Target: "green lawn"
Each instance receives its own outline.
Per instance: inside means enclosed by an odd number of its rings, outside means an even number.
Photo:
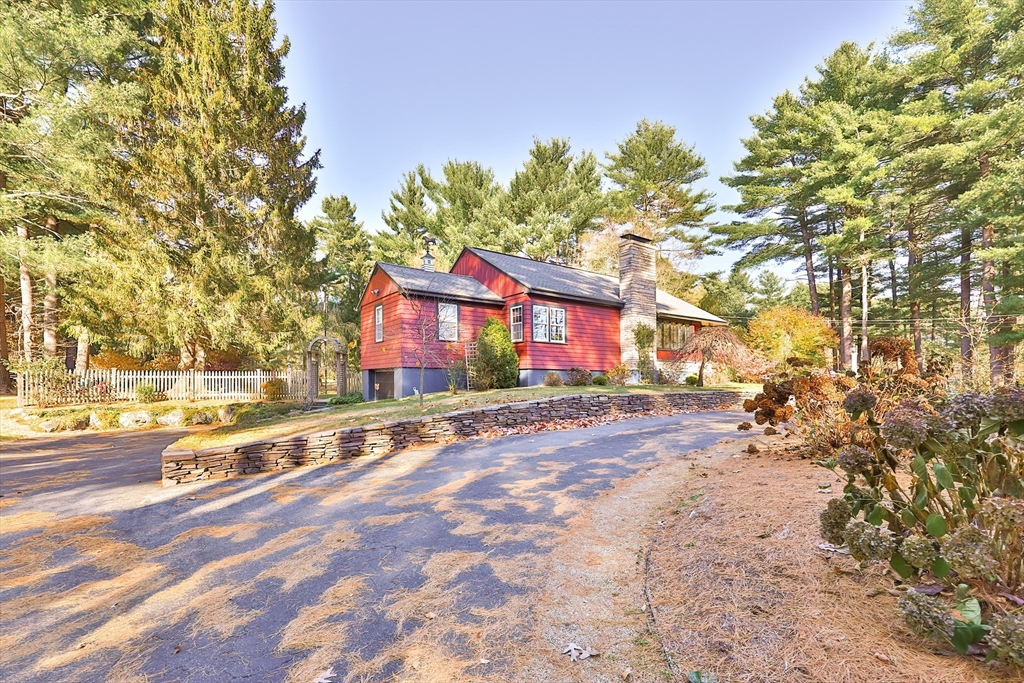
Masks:
[[[424,397],[424,404],[421,409],[417,397],[340,406],[321,412],[296,414],[266,419],[256,424],[232,424],[194,432],[173,444],[175,448],[198,449],[240,444],[282,436],[309,433],[442,413],[485,406],[572,394],[625,393],[652,393],[670,391],[694,391],[722,389],[739,390],[757,389],[760,385],[734,384],[701,388],[653,385],[637,386],[532,387],[476,392],[463,392],[455,396],[448,394],[429,394]]]

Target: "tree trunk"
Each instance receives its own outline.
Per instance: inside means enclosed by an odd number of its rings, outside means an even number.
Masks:
[[[48,358],[58,357],[59,337],[57,328],[59,321],[59,296],[57,292],[57,274],[53,266],[48,266],[44,277],[45,287],[42,324],[43,332],[43,347],[44,355]],[[46,230],[53,236],[59,237],[59,223],[56,217],[51,215],[46,218]]]
[[[918,267],[921,259],[918,250],[917,239],[912,208],[908,216],[907,232],[908,248],[908,297],[910,301],[910,313],[914,343],[914,355],[919,368],[923,368],[923,359],[922,336],[920,316],[920,306],[918,280]]]
[[[702,352],[701,362],[699,368],[697,386],[702,388],[704,385],[704,377],[706,362],[706,358]]]
[[[810,235],[810,230],[806,223],[806,218],[804,214],[801,219],[801,237],[803,242],[805,266],[810,295],[812,313],[816,315],[820,313],[820,306],[818,293],[816,285],[816,277],[814,268],[813,253]]]
[[[90,353],[90,331],[86,329],[81,332],[78,338],[75,368],[75,373],[82,374],[88,371],[91,358]]]
[[[862,309],[861,322],[861,342],[859,358],[859,364],[870,362],[868,327],[869,310],[870,302],[869,275],[870,269],[869,264],[866,262],[861,265],[861,305]]]
[[[419,405],[422,410],[424,401],[423,393],[424,389],[425,373],[425,362],[420,362],[419,383]]]
[[[848,370],[852,364],[852,338],[853,334],[852,313],[852,284],[851,269],[846,266],[840,265],[839,269],[840,303],[840,324],[839,357],[840,370]]]
[[[987,256],[982,262],[981,288],[983,305],[986,309],[988,332],[993,333],[1001,321],[994,311],[997,304],[994,281],[995,273],[995,263]],[[1002,347],[989,344],[989,351],[990,361],[989,365],[990,379],[991,386],[1001,386],[1005,378],[1004,362],[1005,353]],[[990,222],[982,228],[982,234],[981,245],[982,249],[990,249],[994,244],[995,238],[994,227]],[[989,158],[987,153],[982,153],[979,160],[981,175],[984,180],[989,174]]]
[[[1008,342],[999,347],[1001,354],[1001,366],[1003,383],[1007,385],[1013,385],[1015,371],[1014,364],[1015,346],[1012,342]],[[1000,328],[1000,332],[1004,334],[1011,333],[1018,319],[1014,316],[1005,315],[1001,317]],[[1006,283],[1010,280],[1012,274],[1011,270],[1011,266],[1009,262],[1003,262],[1001,270],[1003,282]]]
[[[4,361],[0,363],[0,392],[8,394],[11,390],[11,378],[6,363],[9,359],[9,351],[7,334],[6,315],[6,295],[4,278],[3,273],[0,273],[0,360]],[[7,175],[0,170],[0,190],[5,190],[7,183]]]
[[[6,394],[11,392],[11,379],[9,371],[6,364],[9,360],[9,351],[7,335],[6,314],[6,299],[5,284],[3,274],[0,272],[0,393]]]
[[[187,370],[194,369],[195,363],[195,343],[184,342],[179,349],[179,370]]]
[[[21,293],[21,322],[23,339],[22,343],[23,357],[26,362],[32,362],[34,358],[33,337],[34,328],[33,319],[34,300],[32,286],[32,278],[27,261],[29,233],[28,225],[22,222],[18,224],[17,232],[21,242],[19,253],[19,269]]]
[[[962,380],[967,381],[973,378],[973,346],[969,328],[971,301],[971,262],[972,232],[969,227],[961,227],[960,261],[960,339]]]

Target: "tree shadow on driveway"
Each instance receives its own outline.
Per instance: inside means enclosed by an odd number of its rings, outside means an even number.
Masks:
[[[721,412],[635,419],[572,432],[549,432],[412,449],[379,458],[165,489],[152,481],[159,472],[158,440],[145,434],[69,440],[62,451],[50,439],[35,454],[27,447],[0,460],[5,477],[10,462],[18,494],[0,510],[0,668],[19,681],[167,680],[196,681],[246,679],[309,681],[330,668],[343,680],[384,680],[397,673],[422,680],[457,680],[464,677],[514,678],[511,652],[531,624],[531,594],[543,579],[545,558],[571,520],[603,491],[640,470],[734,435],[740,413]],[[84,469],[85,479],[60,482],[59,477]],[[60,466],[49,460],[71,458]],[[142,477],[147,458],[152,469]]]

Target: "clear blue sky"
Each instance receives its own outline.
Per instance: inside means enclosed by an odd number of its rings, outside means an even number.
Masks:
[[[308,146],[323,153],[317,196],[303,209],[303,218],[312,217],[327,194],[345,194],[358,205],[358,216],[372,232],[385,227],[380,217],[402,174],[422,163],[437,172],[448,158],[478,161],[493,168],[500,182],[507,182],[526,157],[533,138],[568,137],[575,150],[593,150],[599,158],[632,131],[640,118],[659,119],[677,127],[678,135],[707,159],[709,175],[705,182],[720,205],[732,202],[736,195],[718,181],[742,155],[741,138],[750,135],[749,115],[765,111],[774,95],[797,86],[844,40],[881,43],[907,20],[907,0],[640,2],[354,2],[322,0],[277,0],[278,31],[292,40],[285,81],[293,102],[306,102]],[[726,254],[694,265],[697,271],[725,270],[738,255]]]

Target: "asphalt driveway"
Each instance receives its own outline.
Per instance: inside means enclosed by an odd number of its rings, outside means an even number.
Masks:
[[[454,680],[451,670],[483,679],[516,679],[515,647],[537,606],[530,602],[547,554],[569,521],[616,481],[736,434],[743,413],[725,411],[628,420],[577,431],[549,432],[412,449],[385,457],[163,490],[158,483],[159,451],[179,435],[163,432],[51,439],[2,446],[0,465],[0,679],[15,681],[296,681],[389,680],[401,672],[419,671],[424,680]]]

